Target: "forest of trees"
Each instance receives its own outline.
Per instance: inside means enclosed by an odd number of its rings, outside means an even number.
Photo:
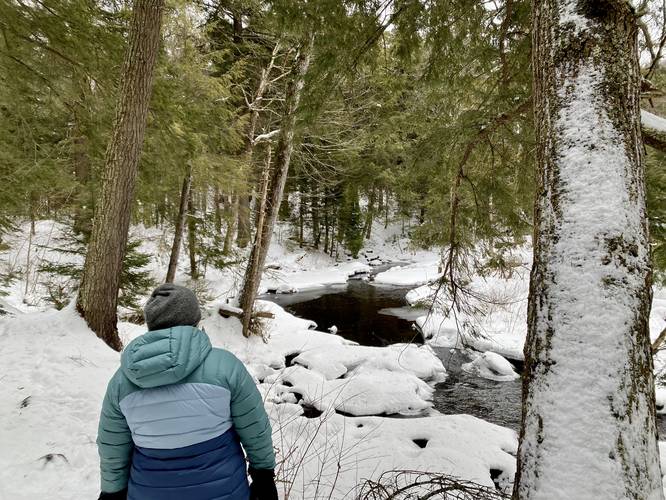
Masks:
[[[77,1],[3,2],[1,19],[0,95],[2,174],[2,231],[7,231],[18,218],[59,220],[68,223],[84,248],[91,236],[91,250],[110,244],[91,235],[92,219],[97,216],[118,233],[100,232],[124,252],[127,223],[173,227],[175,255],[185,240],[193,280],[210,265],[223,267],[245,258],[247,245],[256,239],[267,243],[274,220],[290,221],[296,243],[335,255],[356,254],[371,231],[373,221],[399,217],[415,245],[447,247],[444,263],[453,289],[469,270],[468,251],[481,245],[501,262],[501,250],[530,234],[534,186],[534,150],[530,56],[530,3],[510,0],[504,2],[332,1],[168,3],[164,10],[144,139],[139,126],[134,137],[121,138],[113,128],[117,103],[148,98],[124,96],[128,68],[122,69],[132,17],[132,4]],[[654,260],[660,270],[666,262],[663,222],[664,173],[660,163],[662,153],[652,149],[648,155],[648,201]],[[119,172],[127,200],[109,203],[102,184]],[[128,139],[143,144],[126,159],[116,158],[112,148],[128,149]],[[656,89],[663,77],[656,62],[646,69]],[[650,62],[662,57],[658,38],[649,42]],[[127,213],[130,219],[117,225],[109,209]],[[265,257],[259,252],[249,257],[256,272]],[[660,107],[659,95],[646,95],[646,106]],[[90,294],[85,278],[80,307]],[[129,120],[142,120],[143,111],[135,110]],[[644,18],[652,25],[659,21],[650,13]],[[107,296],[118,286],[110,279]],[[250,304],[253,293],[242,296]]]
[[[561,189],[557,143],[569,140],[554,119],[570,103],[558,92],[591,65],[603,69],[607,110],[628,152],[626,177],[627,222],[636,214],[640,234],[605,242],[609,262],[631,254],[632,262],[621,261],[634,281],[617,278],[640,312],[626,327],[623,357],[615,369],[622,371],[628,358],[633,370],[618,381],[618,393],[630,386],[629,405],[611,405],[618,428],[642,421],[649,448],[654,442],[654,400],[650,409],[651,365],[646,323],[652,267],[655,280],[663,280],[666,261],[666,142],[657,134],[639,131],[641,108],[666,116],[666,72],[660,66],[666,35],[664,7],[647,2],[635,8],[623,0],[570,2],[572,15],[585,20],[584,36],[558,12],[569,3],[552,1],[288,0],[147,0],[100,2],[93,0],[0,0],[0,241],[22,221],[57,220],[71,228],[72,243],[86,256],[83,269],[67,269],[81,279],[76,307],[94,331],[117,351],[122,347],[116,330],[118,301],[142,289],[142,275],[129,272],[141,257],[127,236],[130,225],[168,227],[173,243],[171,263],[163,270],[166,282],[174,279],[178,254],[187,250],[191,280],[203,279],[207,268],[242,264],[245,283],[237,298],[243,311],[243,333],[253,333],[252,309],[275,224],[288,221],[292,239],[299,247],[318,249],[335,257],[356,256],[377,222],[399,221],[415,246],[442,248],[442,290],[455,302],[477,265],[474,255],[480,249],[498,269],[504,265],[504,252],[537,232],[529,324],[524,439],[542,445],[544,425],[540,392],[559,382],[550,369],[559,359],[548,343],[559,327],[545,311],[557,295],[557,267],[550,258],[560,235],[585,234],[561,214],[568,206],[555,201]],[[626,498],[648,498],[640,487],[660,481],[653,453],[617,442],[618,488],[626,487]],[[539,498],[539,446],[521,448],[522,474],[516,484],[516,498]],[[593,146],[603,150],[618,141],[601,133]]]

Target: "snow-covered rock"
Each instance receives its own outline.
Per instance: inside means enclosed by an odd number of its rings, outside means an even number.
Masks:
[[[507,359],[496,353],[489,351],[477,356],[473,361],[462,365],[462,369],[467,372],[478,376],[484,378],[497,381],[509,381],[517,379],[521,376],[514,371],[513,367]]]
[[[418,414],[431,407],[433,388],[412,374],[401,373],[368,367],[360,367],[351,372],[344,378],[329,380],[317,372],[298,366],[290,366],[265,380],[274,390],[277,401],[285,401],[284,393],[298,394],[305,404],[323,412],[333,410],[357,416],[370,415],[396,414],[411,415]],[[268,391],[268,401],[274,400],[273,394]]]
[[[438,288],[438,284],[426,284],[410,290],[406,295],[405,299],[409,305],[413,306],[430,307],[433,305]]]
[[[282,294],[289,294],[296,293],[300,290],[294,286],[289,284],[279,284],[275,290],[275,293]]]
[[[336,379],[359,367],[380,369],[393,372],[409,373],[421,379],[436,382],[442,381],[446,376],[446,371],[442,363],[429,346],[419,346],[412,344],[395,344],[384,347],[376,347],[345,345],[328,346],[324,349],[308,349],[295,358],[294,362],[320,373],[328,380]]]

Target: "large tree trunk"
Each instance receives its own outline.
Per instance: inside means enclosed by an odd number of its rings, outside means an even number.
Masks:
[[[187,214],[187,208],[190,192],[192,174],[191,166],[188,166],[188,170],[184,179],[182,187],[178,214],[175,226],[174,237],[167,274],[165,280],[166,283],[173,283],[176,273],[178,260],[180,253],[184,225]]]
[[[639,69],[637,57],[636,22],[628,1],[540,0],[533,3],[535,110],[537,138],[538,185],[535,215],[534,262],[531,277],[523,397],[523,416],[514,499],[663,499],[656,432],[652,358],[650,352],[648,321],[651,297],[649,253],[639,109]]]
[[[250,333],[250,325],[253,307],[271,239],[273,228],[277,219],[288,172],[293,146],[296,116],[306,75],[309,65],[311,52],[314,39],[311,35],[303,45],[297,57],[292,77],[286,88],[285,97],[285,114],[282,121],[276,149],[276,162],[270,180],[268,188],[266,212],[261,231],[262,240],[253,244],[248,265],[246,269],[240,300],[240,307],[244,310],[243,321],[243,334],[247,337]]]
[[[101,199],[97,209],[85,261],[77,303],[77,309],[94,332],[114,349],[120,350],[122,345],[117,332],[117,303],[122,263],[126,248],[137,168],[143,142],[148,108],[152,90],[153,72],[160,40],[160,29],[164,0],[135,0],[130,28],[129,43],[123,66],[118,107],[111,140],[106,152]]]

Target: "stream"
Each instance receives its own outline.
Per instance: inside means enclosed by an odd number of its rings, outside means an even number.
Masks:
[[[424,309],[412,308],[406,303],[405,296],[412,287],[376,285],[360,279],[350,279],[346,285],[326,287],[315,290],[282,295],[267,294],[259,298],[277,303],[296,316],[315,321],[319,330],[325,331],[334,326],[337,334],[366,346],[383,346],[395,343],[422,343],[421,335],[413,328],[413,321],[426,313]],[[472,360],[462,349],[434,348],[435,353],[440,357],[448,373],[447,380],[436,385],[433,397],[434,409],[443,414],[469,414],[490,422],[519,431],[521,412],[521,380],[506,382],[493,381],[462,371],[461,365]],[[661,436],[666,435],[666,419],[658,415],[657,426]],[[521,368],[520,363],[512,362],[517,372]]]

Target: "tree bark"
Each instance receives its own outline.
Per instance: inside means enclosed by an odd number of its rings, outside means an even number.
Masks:
[[[324,250],[323,248],[324,253],[328,253],[329,243],[329,235],[330,231],[329,220],[329,209],[328,194],[328,190],[324,189],[324,194],[323,192],[324,200],[324,204],[323,208],[324,212]]]
[[[305,183],[301,183],[301,188],[299,194],[299,203],[298,226],[298,236],[299,248],[303,248],[304,244],[305,217],[306,206],[305,197],[305,193],[306,187]]]
[[[221,206],[223,202],[223,197],[220,191],[219,186],[216,185],[214,191],[214,227],[215,225],[214,243],[217,248],[221,244],[222,221],[222,211]]]
[[[319,209],[320,203],[319,196],[319,192],[315,184],[312,190],[310,210],[311,214],[312,221],[313,247],[318,250],[321,242],[321,233],[320,220]]]
[[[364,238],[370,240],[375,208],[376,194],[375,188],[372,188],[370,194],[367,211],[365,224],[363,230]]]
[[[663,499],[656,431],[653,371],[648,328],[651,293],[651,281],[639,108],[640,75],[637,53],[637,30],[635,16],[628,1],[540,0],[533,2],[533,58],[538,180],[535,214],[534,257],[530,287],[527,342],[525,348],[526,373],[523,379],[523,406],[518,465],[513,498],[522,500],[587,498],[651,500]]]
[[[250,217],[251,211],[250,209],[252,197],[246,194],[239,195],[237,216],[238,214],[237,226],[237,237],[236,242],[239,248],[245,248],[249,242],[251,235],[251,224]]]
[[[181,192],[178,215],[175,226],[174,237],[167,273],[165,280],[166,283],[173,283],[176,273],[178,260],[180,253],[184,225],[187,214],[187,206],[190,195],[190,191],[192,174],[191,166],[188,166],[188,170],[184,179]]]
[[[231,250],[238,210],[238,195],[231,195],[229,198],[226,209],[227,228],[224,241],[222,254],[229,255]]]
[[[153,75],[160,39],[160,31],[164,0],[135,0],[130,27],[129,43],[123,66],[118,106],[111,140],[106,152],[100,204],[97,209],[85,261],[77,303],[77,309],[93,331],[111,347],[119,351],[122,347],[117,330],[117,303],[122,263],[126,248],[137,169],[144,137],[148,107],[152,91]]]
[[[253,244],[249,262],[246,270],[243,287],[240,298],[240,307],[244,310],[243,321],[243,334],[249,337],[253,306],[255,301],[273,230],[277,218],[288,173],[293,147],[296,117],[309,63],[314,37],[310,35],[302,46],[296,59],[292,77],[287,86],[285,93],[285,114],[282,119],[276,150],[276,160],[268,187],[266,214],[261,232],[262,240],[257,244]]]
[[[188,248],[190,267],[190,275],[193,280],[197,280],[199,276],[197,263],[196,238],[196,211],[195,209],[192,191],[190,189],[187,204],[187,213],[188,235]]]

